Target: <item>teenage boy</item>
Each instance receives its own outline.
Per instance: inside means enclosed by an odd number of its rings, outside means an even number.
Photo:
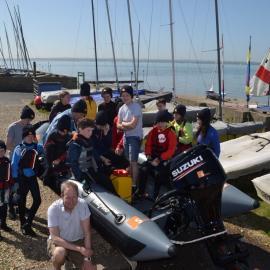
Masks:
[[[36,213],[41,203],[41,199],[39,185],[37,179],[38,156],[43,154],[43,147],[34,142],[35,140],[35,132],[31,126],[27,126],[23,128],[22,138],[23,142],[15,147],[11,165],[12,169],[12,175],[14,182],[19,184],[18,193],[20,197],[19,204],[19,214],[21,226],[21,230],[24,235],[29,235],[34,237],[37,235],[32,228],[32,223]],[[30,191],[33,201],[31,208],[29,210],[27,219],[25,215],[27,194]]]
[[[11,161],[13,154],[13,152],[15,147],[22,142],[22,131],[24,127],[30,125],[30,124],[35,117],[35,113],[34,112],[30,107],[26,105],[23,108],[20,115],[20,120],[11,123],[8,127],[6,145],[9,152],[9,157]],[[14,204],[12,203],[13,199],[13,192],[10,193],[9,202],[9,218],[15,221],[16,217],[16,213]]]
[[[82,119],[78,124],[78,133],[75,133],[69,145],[68,154],[68,159],[71,165],[72,171],[76,180],[80,182],[92,180],[95,181],[110,191],[115,193],[114,188],[110,179],[99,170],[99,166],[102,162],[99,157],[94,150],[92,141],[91,137],[95,126],[94,121],[87,119]],[[110,165],[109,163],[105,165]]]
[[[71,137],[70,131],[71,127],[70,119],[68,115],[63,115],[59,120],[57,124],[57,128],[54,132],[50,134],[44,148],[45,153],[47,162],[49,167],[46,175],[44,178],[44,184],[49,186],[56,192],[60,195],[60,186],[58,183],[59,177],[65,177],[69,172],[69,168],[66,164],[67,150],[67,143],[70,141]]]
[[[112,101],[112,89],[108,87],[106,87],[102,89],[101,93],[102,99],[103,97],[104,102],[98,105],[98,112],[103,111],[105,111],[107,115],[109,125],[112,127],[115,116],[117,115],[116,106],[115,102]]]
[[[93,145],[96,152],[100,158],[103,162],[103,164],[108,164],[104,166],[103,165],[104,172],[109,174],[110,175],[112,168],[119,169],[124,169],[128,167],[129,166],[129,162],[128,161],[124,156],[115,154],[115,153],[112,148],[112,129],[109,124],[107,115],[106,111],[101,111],[97,113],[95,124],[96,124],[96,128],[94,129],[92,137],[93,141]]]
[[[43,140],[44,144],[45,144],[50,134],[57,129],[57,124],[59,120],[63,115],[67,115],[69,118],[70,119],[71,131],[77,131],[77,122],[81,119],[85,117],[87,113],[87,105],[85,101],[81,99],[74,103],[72,107],[72,108],[65,111],[57,115],[50,124],[44,135]]]
[[[7,208],[9,197],[10,189],[12,185],[13,182],[11,178],[10,160],[5,156],[6,150],[6,145],[4,141],[0,140],[0,223],[0,230],[5,230],[3,231],[9,232],[13,230],[11,228],[7,226],[6,222],[7,214]],[[0,241],[1,239],[1,232],[0,234]]]
[[[121,88],[121,97],[123,101],[124,105],[119,109],[118,115],[118,119],[117,128],[124,132],[124,151],[126,156],[130,163],[131,174],[133,182],[133,188],[134,190],[138,182],[138,164],[137,164],[139,152],[140,152],[141,140],[143,136],[142,121],[142,113],[141,106],[137,103],[133,101],[133,89],[130,85],[126,85]]]
[[[184,151],[192,147],[193,134],[192,125],[192,124],[185,119],[186,111],[186,106],[181,104],[180,104],[175,107],[175,108],[173,112],[174,116],[174,119],[171,123],[175,130],[177,138],[177,149],[176,154],[182,153]]]
[[[159,111],[156,115],[156,124],[150,132],[147,137],[145,148],[145,153],[147,160],[142,166],[140,170],[140,182],[139,189],[137,193],[140,197],[145,195],[145,189],[146,185],[149,174],[153,175],[155,184],[154,189],[154,193],[153,197],[155,198],[158,196],[160,187],[163,184],[168,184],[168,175],[169,161],[173,156],[175,152],[177,143],[177,139],[175,134],[169,122],[170,122],[172,115],[166,111]]]

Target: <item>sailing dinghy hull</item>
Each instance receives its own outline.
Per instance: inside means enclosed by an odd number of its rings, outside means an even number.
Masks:
[[[270,174],[267,174],[260,177],[254,178],[252,181],[253,184],[256,190],[258,196],[263,200],[269,204],[270,204]]]

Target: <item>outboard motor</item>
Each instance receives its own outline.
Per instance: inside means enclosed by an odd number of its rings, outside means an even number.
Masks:
[[[244,244],[240,241],[240,237],[232,237],[227,234],[221,217],[221,199],[223,186],[226,180],[226,175],[221,164],[211,149],[204,145],[199,145],[177,156],[171,161],[170,170],[171,182],[175,189],[174,194],[174,201],[170,198],[170,204],[182,215],[179,224],[183,227],[180,222],[190,222],[195,221],[197,228],[197,234],[195,239],[187,241],[172,241],[176,244],[183,245],[203,240],[207,240],[207,247],[214,262],[220,266],[224,266],[228,269],[246,269],[245,259],[248,255],[248,251]],[[177,205],[175,198],[180,198]],[[178,220],[172,215],[174,222]],[[183,216],[189,216],[189,218],[183,218]],[[168,219],[171,225],[170,218]]]
[[[175,157],[171,162],[170,171],[172,184],[179,193],[184,193],[188,194],[194,203],[200,217],[197,221],[203,236],[215,236],[226,232],[224,228],[221,216],[221,199],[223,186],[226,179],[226,175],[220,163],[211,149],[203,145],[199,145]]]

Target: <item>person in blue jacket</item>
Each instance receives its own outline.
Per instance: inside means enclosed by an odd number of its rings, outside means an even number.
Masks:
[[[41,203],[41,199],[39,185],[37,180],[38,168],[38,157],[43,154],[43,147],[34,142],[35,138],[35,132],[32,126],[27,126],[23,128],[22,137],[23,140],[21,144],[17,145],[14,150],[11,165],[13,181],[18,184],[18,188],[17,193],[19,196],[18,207],[19,205],[19,214],[21,226],[21,230],[24,235],[29,235],[35,238],[36,234],[32,228],[32,223],[36,213]],[[29,210],[27,218],[25,214],[26,208],[26,203],[27,195],[30,190],[33,200],[32,206]]]
[[[71,109],[68,109],[63,112],[59,114],[53,119],[45,133],[43,137],[43,143],[44,145],[47,141],[50,134],[57,130],[57,125],[58,121],[62,118],[62,116],[66,115],[69,117],[70,121],[71,131],[77,131],[77,125],[78,121],[86,116],[87,112],[87,106],[85,101],[80,99],[75,103],[74,104]]]
[[[206,108],[202,110],[197,114],[198,129],[196,133],[196,136],[197,144],[202,144],[206,145],[211,148],[217,157],[219,157],[220,153],[220,143],[218,133],[214,127],[210,125],[211,119],[211,114],[210,109]]]

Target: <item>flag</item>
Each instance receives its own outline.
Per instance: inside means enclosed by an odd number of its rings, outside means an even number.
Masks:
[[[249,47],[247,55],[247,65],[246,78],[246,82],[245,91],[247,99],[247,102],[249,102],[250,98],[250,89],[251,91],[250,84],[250,68],[251,52],[251,36],[250,38]]]
[[[262,61],[256,73],[253,78],[254,83],[252,88],[251,91],[255,96],[266,96],[270,94],[269,92],[270,88],[270,49],[267,54]]]

